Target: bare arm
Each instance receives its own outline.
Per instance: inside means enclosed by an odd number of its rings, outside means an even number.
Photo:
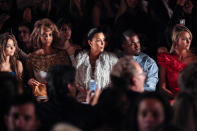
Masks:
[[[159,72],[160,80],[159,85],[162,91],[167,95],[171,97],[174,97],[174,94],[168,89],[167,88],[166,72],[166,68],[161,66],[160,67]]]
[[[37,86],[41,83],[39,82],[38,81],[34,79],[34,75],[31,63],[27,57],[26,68],[26,69],[28,73],[28,82],[27,83],[30,87]]]
[[[28,54],[23,51],[23,50],[18,47],[18,53],[20,57],[23,57],[21,58],[26,60],[28,56]]]
[[[94,106],[98,103],[98,100],[100,96],[101,90],[100,88],[97,88],[93,96],[91,96],[91,90],[88,90],[86,98],[86,102],[91,105]]]
[[[17,60],[18,70],[21,75],[23,74],[23,66],[21,61]]]

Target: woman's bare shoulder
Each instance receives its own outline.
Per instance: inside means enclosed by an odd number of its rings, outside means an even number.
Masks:
[[[43,49],[39,49],[35,51],[30,55],[37,55],[35,56],[43,55],[44,54],[44,50]]]

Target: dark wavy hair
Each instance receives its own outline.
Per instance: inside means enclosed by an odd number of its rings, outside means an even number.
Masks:
[[[89,50],[90,48],[91,47],[87,44],[88,42],[88,40],[92,40],[95,35],[95,34],[102,33],[105,35],[107,43],[108,41],[109,43],[110,32],[109,28],[106,26],[98,26],[100,27],[91,28],[88,32],[86,36],[83,41],[83,48]]]
[[[47,91],[49,99],[57,98],[61,98],[65,96],[69,93],[67,86],[70,82],[70,84],[74,83],[75,79],[75,68],[69,65],[63,65],[59,64],[61,65],[56,65],[51,67],[48,72],[47,77]]]
[[[57,25],[60,31],[63,25],[68,25],[70,29],[71,28],[72,30],[72,23],[70,19],[61,18],[57,21]]]

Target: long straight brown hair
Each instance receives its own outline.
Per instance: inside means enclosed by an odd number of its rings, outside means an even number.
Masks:
[[[16,48],[15,52],[13,56],[10,56],[10,62],[9,60],[11,67],[12,71],[14,72],[18,80],[22,80],[22,74],[19,72],[18,67],[17,59],[18,57],[17,52],[17,48],[18,48],[16,39],[14,35],[10,33],[6,33],[8,32],[5,33],[1,35],[0,36],[0,70],[2,67],[2,63],[6,61],[6,54],[5,52],[8,40],[10,39],[13,40],[14,44]]]

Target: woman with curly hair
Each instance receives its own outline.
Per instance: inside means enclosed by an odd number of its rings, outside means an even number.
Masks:
[[[9,33],[5,33],[0,35],[0,56],[1,54],[0,59],[0,71],[3,71],[10,72],[14,75],[15,75],[18,80],[22,80],[23,66],[21,62],[22,61],[17,60],[17,55],[16,51],[17,47],[17,43],[16,39],[14,35]]]
[[[32,32],[30,40],[35,50],[27,59],[27,66],[29,74],[29,76],[28,85],[32,87],[33,88],[33,92],[35,96],[45,96],[44,98],[46,98],[46,87],[45,86],[46,82],[45,78],[48,70],[51,66],[58,64],[71,64],[71,62],[68,55],[67,55],[66,51],[61,51],[57,49],[54,48],[54,44],[58,42],[59,36],[59,32],[56,25],[50,20],[45,18],[37,21],[34,26],[33,32]],[[39,94],[36,90],[40,90],[43,86],[45,90],[44,93]],[[39,87],[38,89],[36,88]]]

